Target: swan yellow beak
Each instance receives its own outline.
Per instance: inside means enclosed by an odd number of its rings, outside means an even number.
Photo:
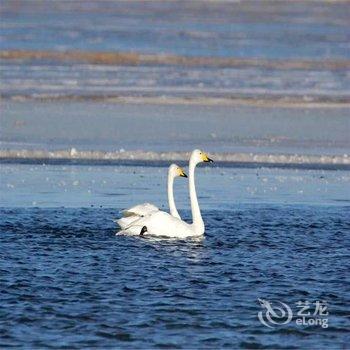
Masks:
[[[209,158],[207,154],[206,153],[202,153],[202,158],[203,162],[213,162],[213,160]]]
[[[188,178],[187,177],[187,176],[185,172],[184,172],[182,168],[180,168],[179,166],[178,171],[179,176],[184,177]]]

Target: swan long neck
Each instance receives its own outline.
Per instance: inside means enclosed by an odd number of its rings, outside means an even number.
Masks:
[[[168,202],[169,206],[170,214],[175,217],[180,218],[180,216],[176,208],[173,191],[174,176],[172,175],[170,171],[169,170],[168,177],[168,182],[167,186],[168,194]]]
[[[197,165],[193,159],[190,160],[189,169],[189,191],[190,195],[191,207],[193,223],[196,229],[197,230],[201,232],[199,233],[204,233],[204,222],[203,222],[198,202],[195,185],[194,174],[196,166]]]

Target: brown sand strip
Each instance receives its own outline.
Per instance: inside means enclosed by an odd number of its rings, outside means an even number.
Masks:
[[[251,59],[246,59],[230,57],[226,58],[222,57],[193,57],[170,55],[147,55],[135,53],[117,52],[95,52],[73,51],[35,51],[13,50],[5,50],[0,52],[0,59],[12,59],[33,61],[38,60],[46,60],[64,62],[83,62],[93,64],[120,65],[167,65],[190,66],[234,67],[258,67],[272,69],[299,69],[303,70],[316,69],[338,70],[339,69],[350,69],[350,60],[282,60]]]

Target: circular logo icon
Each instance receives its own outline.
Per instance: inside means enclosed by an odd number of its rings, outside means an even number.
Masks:
[[[267,327],[272,328],[279,325],[283,325],[287,324],[292,320],[293,314],[291,308],[286,304],[282,302],[278,301],[273,303],[263,299],[257,298],[263,310],[258,312],[258,317],[261,323]]]

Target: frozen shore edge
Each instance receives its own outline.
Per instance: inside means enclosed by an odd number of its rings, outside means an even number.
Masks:
[[[40,150],[0,150],[0,161],[3,163],[25,163],[66,164],[93,164],[110,165],[114,164],[125,165],[160,165],[171,162],[187,163],[190,153],[188,152],[163,152],[141,151],[126,151],[122,150],[113,152],[99,151],[82,151],[72,148],[68,150],[58,150],[54,151]],[[264,154],[242,153],[210,153],[210,156],[217,162],[224,166],[259,167],[264,166],[273,167],[307,168],[326,169],[341,169],[350,170],[350,158],[347,154],[341,155],[316,155],[284,154]]]

